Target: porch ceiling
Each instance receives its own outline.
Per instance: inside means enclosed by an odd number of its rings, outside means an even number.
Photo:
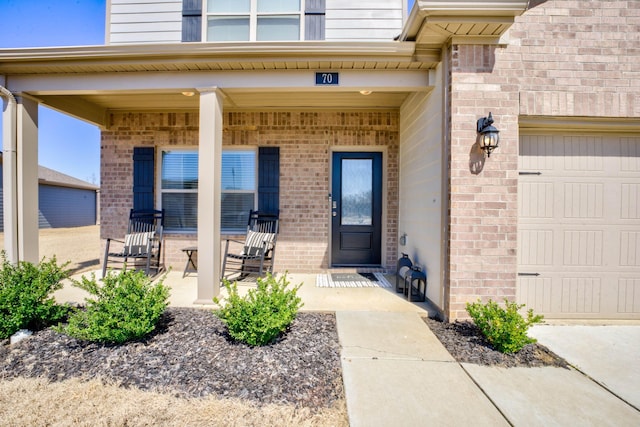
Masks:
[[[373,92],[368,95],[362,95],[358,91],[342,92],[296,91],[283,92],[269,91],[252,91],[228,89],[223,89],[224,109],[300,108],[399,108],[410,92]],[[75,102],[88,103],[105,110],[114,111],[152,111],[175,110],[199,110],[199,98],[197,93],[193,96],[186,96],[178,92],[168,92],[166,93],[141,93],[135,94],[109,93],[89,95],[51,96],[38,96],[44,103],[54,107],[61,106],[65,103]]]
[[[46,48],[0,50],[0,77],[4,74],[7,87],[14,93],[32,96],[47,106],[104,127],[109,111],[138,111],[197,110],[199,106],[198,88],[215,86],[222,90],[225,109],[289,109],[293,108],[360,109],[398,108],[411,92],[429,90],[429,73],[440,61],[441,49],[416,49],[413,42],[348,42],[244,43],[207,43]],[[315,71],[340,72],[340,85],[316,87],[312,81]],[[194,96],[184,96],[181,92],[195,92]],[[372,94],[362,95],[359,91],[368,91]]]

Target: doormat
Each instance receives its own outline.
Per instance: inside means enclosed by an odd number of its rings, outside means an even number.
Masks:
[[[316,280],[316,287],[333,288],[358,288],[373,287],[392,288],[391,284],[386,279],[382,273],[378,272],[374,273],[342,273],[318,274]]]

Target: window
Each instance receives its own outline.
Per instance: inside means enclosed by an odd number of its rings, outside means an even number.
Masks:
[[[173,149],[161,151],[161,182],[160,187],[161,205],[165,212],[165,229],[169,232],[195,232],[197,227],[198,159],[198,150],[188,150]],[[256,151],[251,149],[222,150],[222,184],[221,231],[229,233],[244,232],[246,228],[249,210],[255,209],[257,196],[257,158]]]
[[[223,150],[222,157],[222,177],[221,230],[225,232],[245,232],[246,230],[249,210],[255,209],[257,192],[256,154],[255,150]]]
[[[304,0],[207,0],[206,37],[207,41],[277,41],[298,40],[302,39],[304,16],[302,5]]]
[[[173,150],[167,151],[163,150],[161,154],[161,205],[165,212],[165,230],[170,231],[195,232],[197,228],[198,159],[197,150]]]

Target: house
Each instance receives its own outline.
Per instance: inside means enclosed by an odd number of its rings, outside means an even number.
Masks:
[[[97,221],[97,196],[99,188],[89,183],[43,166],[38,166],[38,228],[60,228],[96,225]],[[2,172],[2,157],[0,154],[0,233],[4,230],[3,222],[4,212],[1,196],[3,192],[2,184],[3,180]]]
[[[310,0],[290,1],[158,0],[151,2],[109,1],[106,46],[0,50],[0,87],[4,100],[5,140],[11,137],[15,167],[6,175],[16,186],[17,219],[11,229],[25,259],[37,257],[37,240],[25,224],[35,224],[35,204],[30,196],[36,187],[37,107],[40,103],[101,126],[101,236],[123,235],[131,207],[161,207],[167,211],[166,263],[180,268],[185,260],[182,247],[198,246],[198,302],[207,303],[219,290],[219,262],[201,262],[220,259],[221,236],[237,233],[249,207],[280,211],[281,225],[275,270],[315,272],[344,267],[393,270],[402,252],[428,273],[427,296],[449,320],[465,316],[465,303],[480,298],[513,299],[551,318],[640,319],[640,22],[640,2],[591,0],[513,0],[473,1],[418,0],[409,12],[403,0]],[[490,124],[499,131],[499,146],[491,153],[482,149],[478,125]]]

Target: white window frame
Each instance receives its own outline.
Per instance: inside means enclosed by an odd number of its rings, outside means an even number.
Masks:
[[[171,151],[176,152],[189,152],[198,154],[198,168],[200,167],[199,158],[199,151],[197,147],[180,146],[180,147],[173,146],[158,147],[157,154],[157,164],[156,179],[157,209],[162,209],[162,202],[163,194],[167,193],[198,193],[200,186],[196,189],[162,189],[162,171],[163,167],[162,158],[162,153]],[[231,191],[222,189],[220,193],[229,193],[246,194],[253,193],[254,204],[254,209],[257,209],[258,200],[259,170],[259,155],[257,147],[243,146],[229,146],[223,148],[223,152],[228,151],[250,151],[254,153],[254,190],[233,190]],[[165,234],[197,234],[197,229],[184,229],[182,230],[168,230]],[[226,230],[222,229],[220,234],[231,235],[244,234],[247,229],[237,230]]]
[[[275,16],[284,15],[288,16],[299,15],[300,30],[297,42],[305,39],[305,0],[300,0],[300,9],[297,13],[281,12],[257,12],[257,0],[250,0],[249,22],[250,36],[248,42],[257,42],[257,24],[259,16]],[[204,20],[203,18],[202,39],[208,42],[220,42],[213,40],[208,40],[207,36],[208,22],[209,17],[218,16],[247,16],[247,13],[209,13],[207,3],[216,0],[205,0],[203,10]],[[238,40],[238,42],[242,42],[244,40]],[[228,41],[232,43],[236,41]]]

